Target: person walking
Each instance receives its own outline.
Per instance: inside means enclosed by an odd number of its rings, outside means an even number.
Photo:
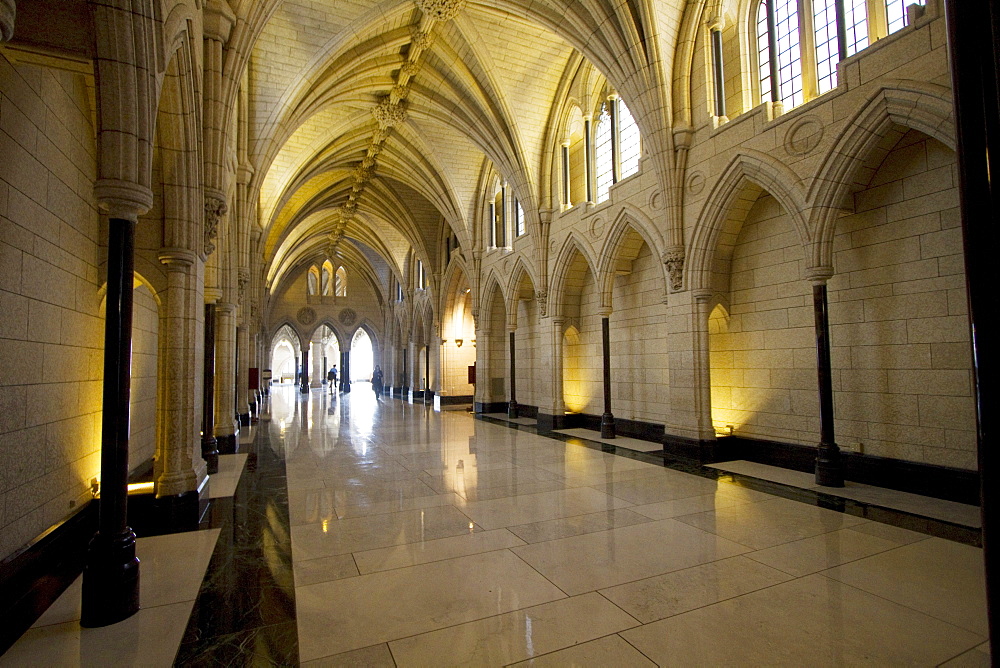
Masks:
[[[336,387],[338,374],[337,370],[336,365],[333,365],[328,372],[327,377],[329,388],[332,393]]]
[[[376,399],[379,400],[383,390],[383,373],[379,365],[376,365],[372,378],[372,382],[373,390],[376,396]]]

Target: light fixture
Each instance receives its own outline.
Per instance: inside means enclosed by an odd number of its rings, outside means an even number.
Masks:
[[[476,347],[476,339],[471,339],[471,342],[474,347]]]
[[[460,338],[459,338],[455,340],[457,347],[462,347],[464,340]]]

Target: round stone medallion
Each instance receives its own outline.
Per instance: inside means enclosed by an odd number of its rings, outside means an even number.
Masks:
[[[308,326],[315,322],[316,318],[316,313],[314,309],[308,306],[300,309],[297,313],[296,319],[300,324]]]
[[[785,137],[784,146],[787,153],[793,156],[801,156],[812,152],[819,144],[823,136],[823,124],[816,116],[806,116],[796,121],[788,130]]]
[[[339,322],[346,326],[350,326],[356,321],[357,315],[353,309],[347,308],[341,311],[338,317]]]
[[[694,195],[700,194],[704,189],[706,181],[704,174],[699,171],[695,171],[688,177],[687,184],[687,189],[689,194]]]

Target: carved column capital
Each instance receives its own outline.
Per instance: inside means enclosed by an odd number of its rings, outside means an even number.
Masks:
[[[820,266],[816,267],[810,267],[806,269],[805,274],[807,279],[815,285],[823,285],[834,275],[834,269],[830,266]]]
[[[167,266],[168,271],[179,270],[185,269],[193,265],[196,258],[195,253],[187,249],[179,248],[161,248],[158,254],[158,258],[161,263]]]
[[[665,252],[662,259],[667,268],[668,276],[670,284],[670,289],[675,292],[680,291],[683,287],[683,275],[685,260],[685,252],[683,247],[672,247]]]
[[[100,179],[95,183],[94,192],[99,208],[111,218],[128,220],[136,222],[139,216],[145,213],[153,206],[153,193],[149,188],[133,182],[116,179]]]
[[[535,292],[535,297],[538,304],[540,314],[543,318],[547,316],[547,300],[548,296],[546,291],[539,290]]]
[[[416,6],[420,9],[423,14],[437,21],[448,21],[454,18],[461,10],[465,4],[465,0],[415,0]]]

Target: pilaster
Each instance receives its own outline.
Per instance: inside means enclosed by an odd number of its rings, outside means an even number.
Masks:
[[[218,303],[216,307],[216,362],[215,385],[216,390],[215,413],[215,433],[219,446],[219,454],[233,454],[237,448],[237,427],[235,419],[235,383],[236,305],[228,303]]]

